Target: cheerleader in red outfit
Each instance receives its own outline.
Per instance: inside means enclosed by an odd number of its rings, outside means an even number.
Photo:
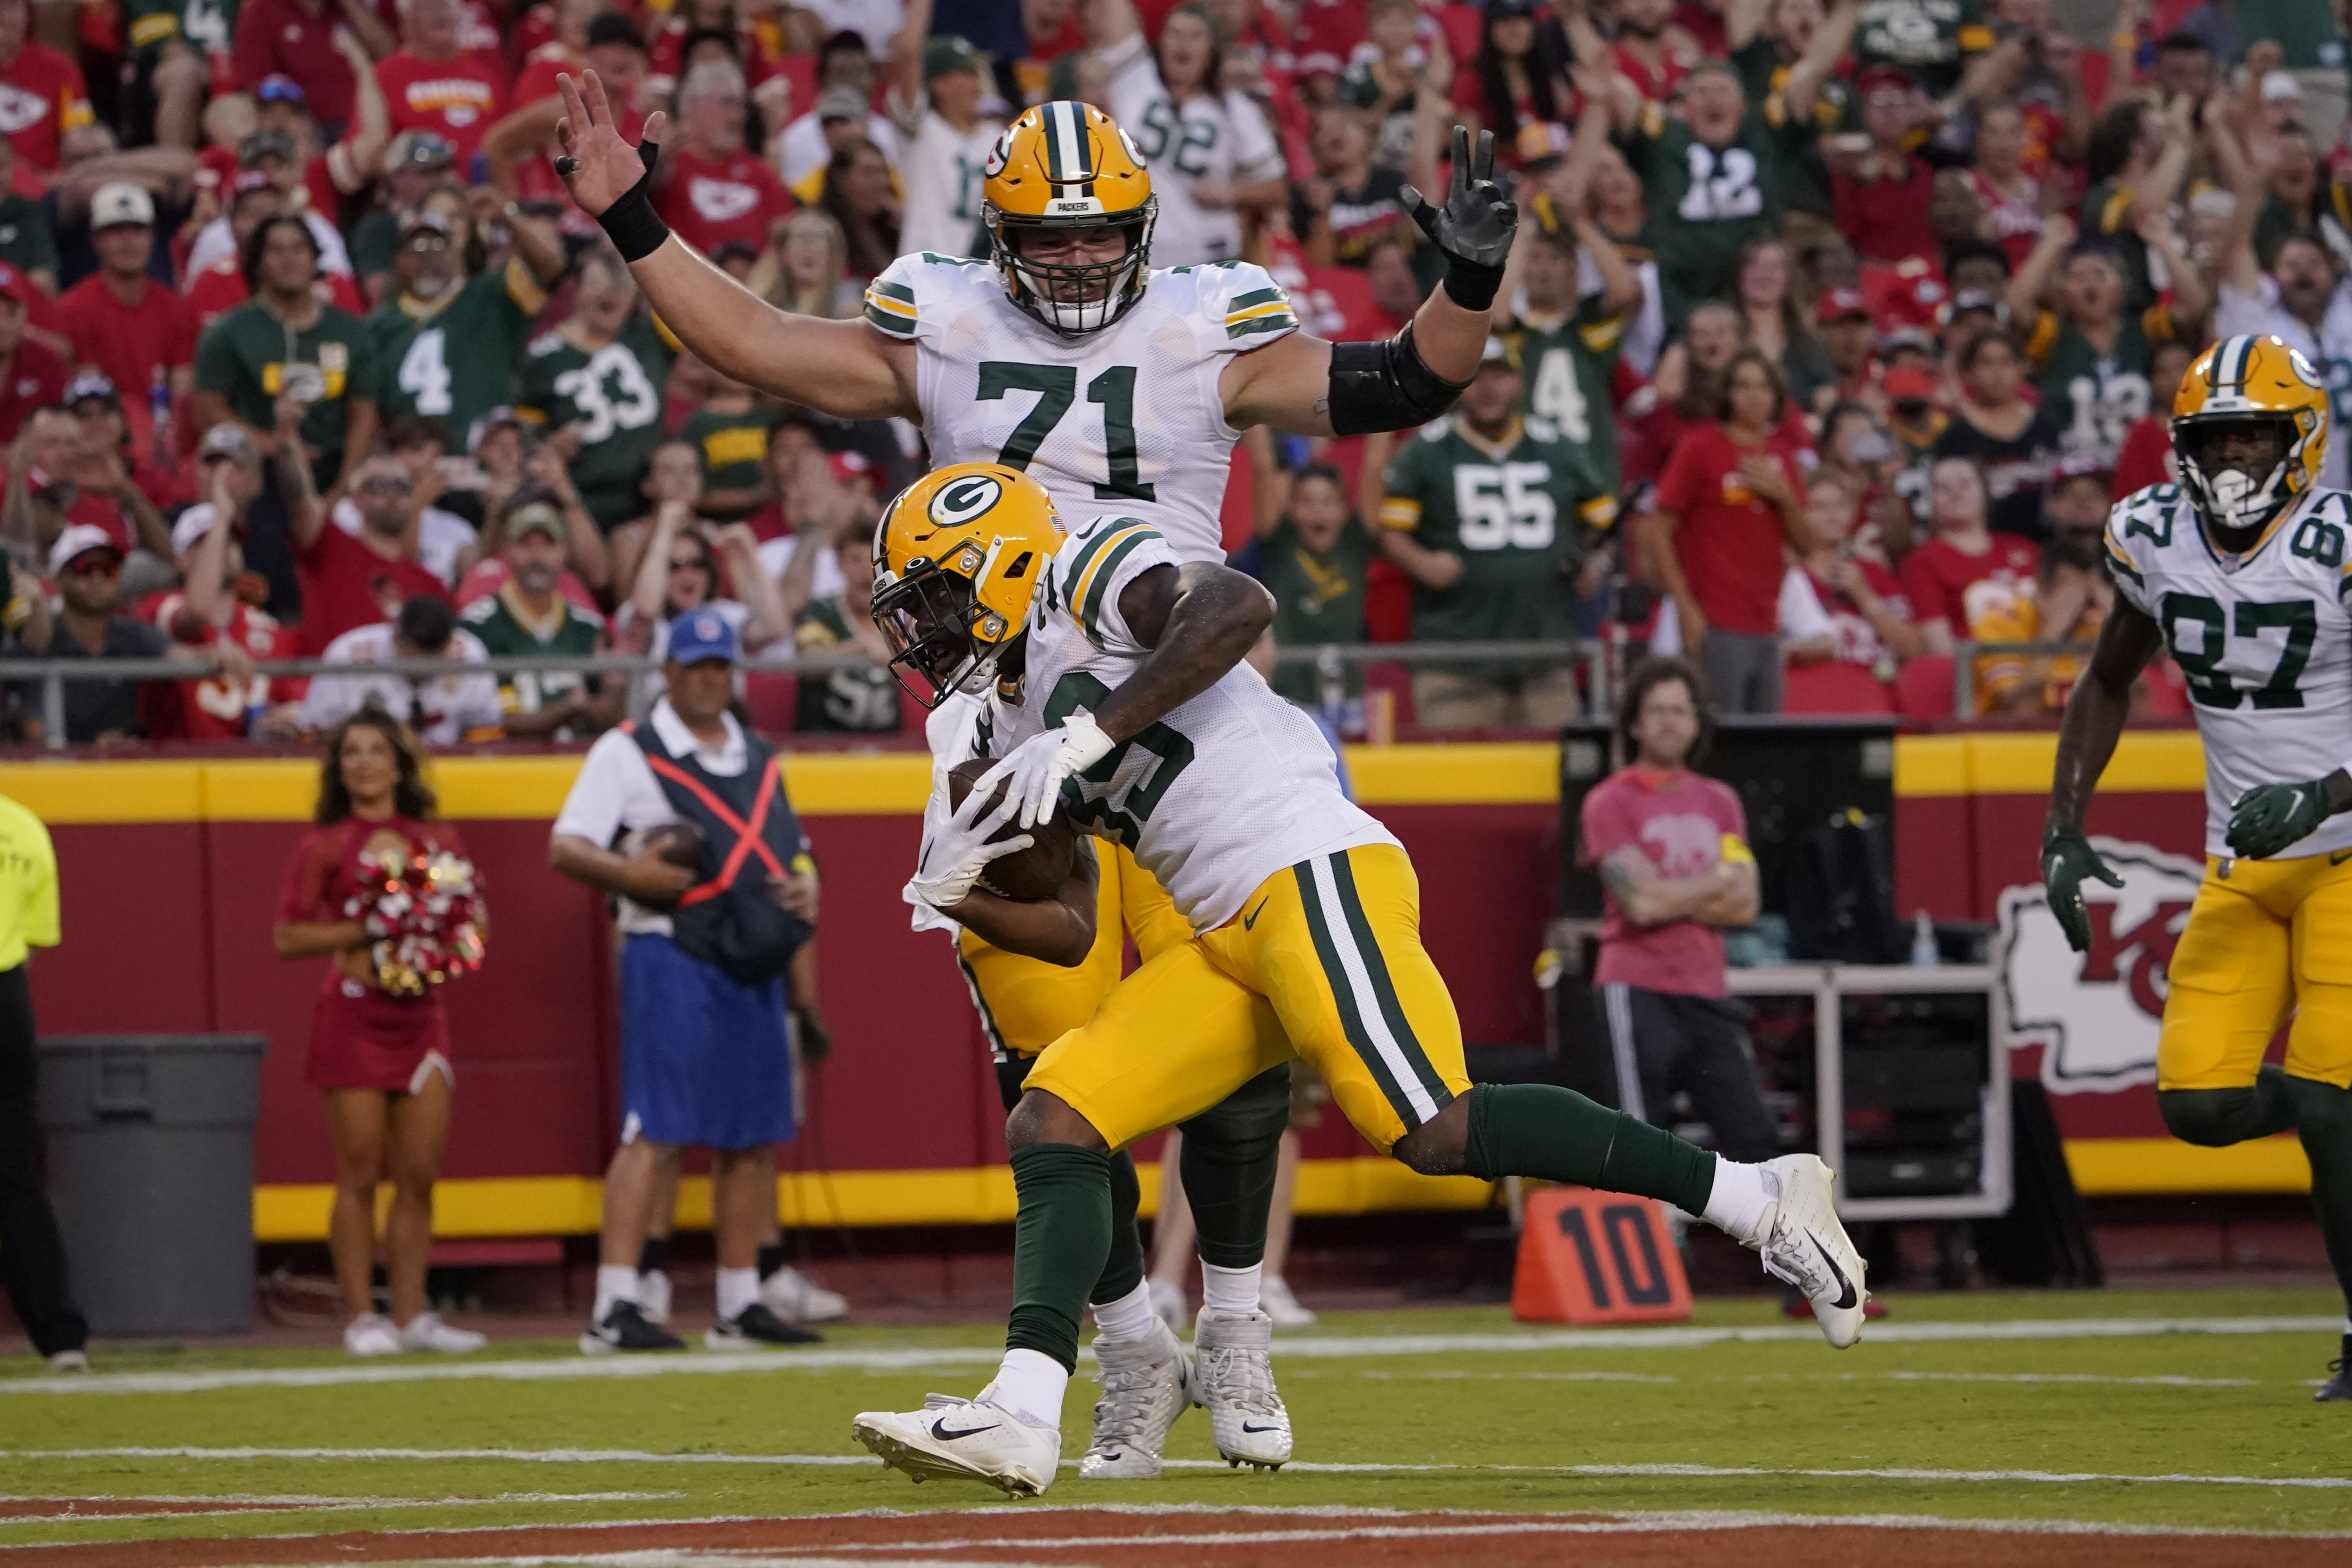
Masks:
[[[361,919],[346,913],[366,874],[362,856],[463,850],[450,826],[431,821],[436,798],[422,780],[418,742],[400,722],[373,707],[352,716],[326,734],[316,826],[302,840],[289,868],[273,932],[279,957],[330,960],[314,1012],[306,1065],[308,1079],[324,1091],[338,1166],[329,1239],[347,1315],[345,1348],[356,1355],[478,1351],[485,1337],[450,1326],[425,1308],[424,1289],[432,1233],[432,1197],[449,1126],[452,1084],[446,1010],[436,987],[400,996],[383,989],[370,951],[374,942]],[[382,1238],[393,1311],[390,1319],[373,1310],[371,1283],[375,1254],[374,1195],[379,1178],[388,1178],[395,1190]]]

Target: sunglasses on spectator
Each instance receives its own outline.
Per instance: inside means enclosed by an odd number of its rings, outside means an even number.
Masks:
[[[68,575],[82,577],[120,575],[121,563],[111,555],[91,552],[68,563],[65,570]]]
[[[357,487],[364,493],[376,494],[397,493],[409,493],[413,489],[413,483],[408,478],[380,476],[364,480]]]

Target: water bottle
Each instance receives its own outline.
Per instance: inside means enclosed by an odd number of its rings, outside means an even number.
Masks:
[[[1913,966],[1934,966],[1941,963],[1933,921],[1927,911],[1923,909],[1915,912],[1914,935],[1910,962]]]

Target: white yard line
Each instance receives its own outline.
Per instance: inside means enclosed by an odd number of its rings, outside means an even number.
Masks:
[[[991,1346],[890,1346],[739,1353],[701,1353],[568,1358],[441,1360],[404,1363],[0,1378],[0,1395],[197,1393],[244,1387],[302,1388],[472,1380],[531,1382],[769,1373],[895,1373],[922,1368],[995,1365],[1003,1353]],[[1818,1342],[1818,1330],[1803,1325],[1534,1330],[1492,1333],[1298,1337],[1276,1340],[1275,1354],[1283,1361],[1380,1359],[1433,1355],[1691,1349],[1722,1344]],[[2340,1334],[2342,1320],[2329,1315],[2188,1318],[2122,1318],[1874,1323],[1866,1331],[1866,1344],[1906,1344],[1975,1342],[2040,1342],[2174,1335]]]
[[[674,1500],[685,1495],[677,1492],[602,1492],[570,1494],[533,1492],[481,1497],[410,1498],[380,1499],[314,1496],[169,1496],[66,1498],[26,1495],[0,1498],[0,1501],[68,1502],[83,1501],[161,1503],[204,1502],[219,1504],[240,1503],[247,1506],[194,1509],[159,1508],[145,1511],[68,1512],[0,1517],[0,1527],[232,1517],[253,1518],[259,1513],[280,1514],[355,1512],[427,1508],[457,1508],[522,1503],[633,1501]]]
[[[1936,1482],[2060,1485],[2121,1483],[2352,1489],[2352,1477],[2265,1477],[2187,1473],[2147,1474],[2009,1469],[1949,1469],[1910,1468],[1719,1467],[1686,1464],[1581,1464],[1536,1465],[1294,1461],[1283,1468],[1304,1474],[1411,1474],[1466,1472],[1622,1478],[1737,1479],[1807,1478]],[[869,1456],[845,1455],[664,1453],[634,1450],[189,1447],[112,1447],[78,1449],[0,1451],[0,1459],[160,1458],[239,1461],[302,1459],[446,1461],[450,1460],[569,1464],[737,1465],[805,1468],[869,1467],[879,1462]],[[1223,1460],[1169,1459],[1168,1469],[1223,1470]],[[1074,1458],[1063,1461],[1065,1468],[1076,1468]]]

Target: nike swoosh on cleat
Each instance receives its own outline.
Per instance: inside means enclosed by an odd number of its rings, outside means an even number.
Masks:
[[[1809,1229],[1806,1234],[1821,1254],[1822,1260],[1841,1288],[1841,1297],[1832,1305],[1840,1310],[1852,1310],[1857,1303],[1857,1294],[1853,1286],[1836,1263],[1830,1250]]]
[[[997,1429],[1001,1424],[993,1424],[982,1427],[955,1430],[948,1429],[944,1416],[940,1418],[931,1426],[930,1434],[936,1440],[950,1441]]]
[[[1270,899],[1262,900],[1256,910],[1251,911],[1244,918],[1244,931],[1254,930],[1255,921],[1263,911]]]
[[[1244,1422],[1241,1430],[1245,1434],[1255,1435],[1278,1431],[1282,1429],[1277,1426],[1253,1426]]]

